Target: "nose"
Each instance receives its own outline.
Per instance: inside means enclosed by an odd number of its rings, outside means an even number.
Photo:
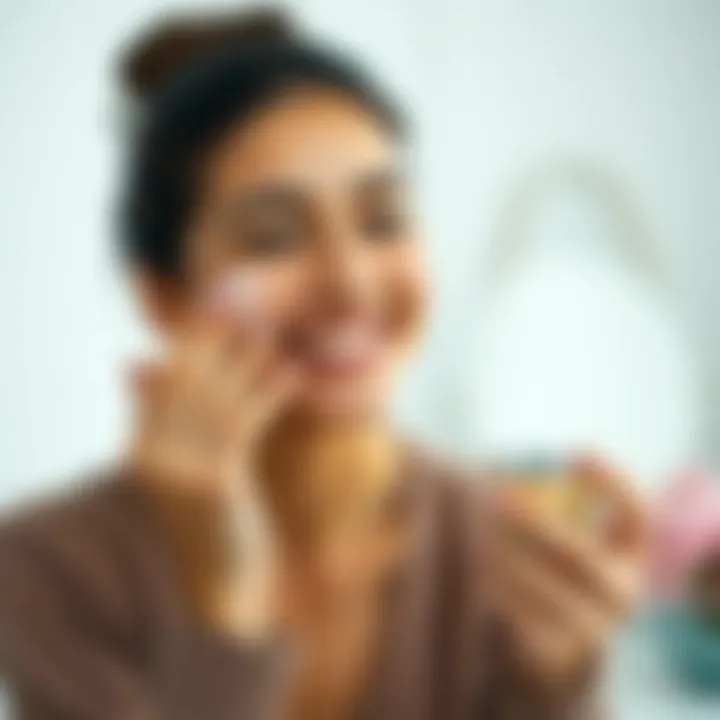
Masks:
[[[316,302],[322,306],[323,311],[332,316],[354,315],[366,309],[373,301],[377,279],[369,249],[353,231],[335,232],[326,238],[318,252],[316,282],[313,290]]]

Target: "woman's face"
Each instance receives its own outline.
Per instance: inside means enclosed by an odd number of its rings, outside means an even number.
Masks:
[[[287,92],[222,139],[211,152],[204,169],[198,208],[188,231],[187,262],[190,302],[218,281],[243,283],[279,355],[297,368],[302,381],[292,409],[300,414],[336,418],[382,413],[389,399],[392,379],[401,360],[413,346],[423,317],[427,291],[422,249],[418,239],[404,177],[403,154],[382,123],[358,103],[331,89],[297,88]]]

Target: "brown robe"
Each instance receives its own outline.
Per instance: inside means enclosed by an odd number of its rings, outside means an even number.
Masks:
[[[277,720],[291,651],[278,641],[246,644],[218,636],[194,622],[181,594],[166,548],[127,477],[117,471],[98,478],[71,497],[11,519],[0,530],[0,671],[11,693],[16,717],[28,720]],[[477,531],[482,522],[471,486],[458,471],[423,452],[413,452],[402,482],[412,520],[411,550],[393,580],[382,639],[358,716],[370,720],[530,720],[589,717],[588,695],[578,692],[549,704],[520,679],[493,613],[478,601]]]

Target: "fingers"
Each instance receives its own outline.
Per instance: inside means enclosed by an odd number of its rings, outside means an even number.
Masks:
[[[146,396],[153,395],[158,389],[164,375],[164,368],[160,363],[149,361],[136,362],[129,368],[129,377],[131,390],[134,396]]]
[[[594,646],[601,641],[613,612],[598,598],[567,582],[565,578],[551,567],[539,563],[531,557],[501,551],[497,556],[497,565],[502,565],[502,572],[497,567],[492,580],[503,602],[501,607],[512,608],[550,627],[557,627],[574,635],[583,645]]]
[[[648,529],[647,512],[641,495],[634,487],[630,479],[613,466],[596,456],[586,455],[577,460],[574,464],[572,476],[575,482],[591,496],[605,503],[605,521],[606,538],[611,545],[619,550],[633,551],[643,546],[646,540]]]
[[[267,335],[239,308],[223,302],[218,306],[199,308],[187,321],[164,363],[139,365],[132,373],[132,384],[143,416],[138,441],[134,444],[132,461],[133,477],[148,489],[152,507],[178,551],[179,567],[192,602],[204,616],[240,631],[259,627],[270,614],[272,603],[268,600],[274,564],[272,534],[259,485],[254,482],[252,440],[258,435],[260,422],[266,422],[288,396],[291,387],[274,355]]]
[[[194,315],[188,319],[186,328],[179,336],[170,356],[170,362],[179,382],[191,387],[204,384],[219,373],[222,375],[227,368],[234,368],[241,375],[246,365],[251,367],[261,355],[268,353],[268,339],[258,326],[247,318],[244,309],[230,306],[211,305],[198,309]]]
[[[232,475],[236,475],[239,451],[256,439],[264,424],[268,423],[294,389],[294,375],[274,357],[268,332],[264,332],[256,313],[249,312],[247,297],[239,304],[229,303],[226,288],[218,303],[217,298],[197,309],[189,319],[165,363],[139,365],[132,373],[133,388],[141,410],[145,440],[151,434],[155,446],[152,452],[177,476],[187,475],[186,469],[205,465],[205,476],[212,461],[220,466],[216,475],[229,475],[234,463]]]
[[[299,381],[298,372],[293,368],[276,364],[271,366],[268,370],[259,380],[254,393],[248,400],[247,409],[248,414],[252,417],[255,427],[265,426],[297,388]]]
[[[576,636],[571,628],[556,620],[550,621],[541,614],[537,612],[537,608],[513,592],[497,587],[492,590],[493,605],[499,609],[498,617],[509,634],[512,655],[518,659],[529,676],[537,680],[539,685],[545,686],[559,683],[572,674],[573,670],[590,656],[599,651],[599,647],[585,642]]]
[[[537,612],[535,607],[523,601],[511,592],[505,593],[498,589],[495,596],[495,606],[501,609],[500,619],[509,635],[508,639],[511,644],[511,656],[519,662],[521,671],[534,687],[551,693],[556,692],[564,694],[575,685],[577,678],[582,677],[595,661],[601,657],[605,646],[605,624],[592,628],[581,627],[581,633],[576,633],[576,626],[561,621],[551,622]]]
[[[640,589],[644,515],[642,505],[627,482],[608,466],[593,458],[586,458],[576,464],[574,471],[575,482],[589,495],[607,503],[611,534],[598,533],[596,526],[579,524],[561,514],[543,513],[514,496],[511,488],[499,495],[483,536],[485,549],[480,553],[486,564],[484,593],[497,613],[505,619],[514,636],[517,649],[538,677],[565,676],[586,667],[589,659],[600,654],[613,627],[635,605]]]
[[[533,516],[524,509],[508,505],[496,530],[505,546],[512,548],[515,554],[526,556],[536,563],[549,565],[565,577],[566,582],[574,584],[597,596],[615,612],[621,614],[634,604],[638,588],[638,576],[635,558],[617,554],[603,547],[595,537],[584,534],[575,527],[569,527],[554,518]]]
[[[498,549],[493,563],[488,565],[484,598],[509,631],[514,654],[523,664],[530,677],[545,687],[569,683],[588,666],[590,661],[601,656],[617,617],[615,610],[585,588],[572,583],[552,565],[544,564],[533,557],[505,548],[504,552]]]

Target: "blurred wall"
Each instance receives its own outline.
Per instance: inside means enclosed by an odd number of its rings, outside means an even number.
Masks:
[[[486,2],[481,0],[310,0],[296,5],[308,24],[370,56],[378,69],[414,108],[417,124],[419,191],[437,274],[438,309],[434,331],[401,402],[401,416],[422,435],[448,445],[455,431],[447,422],[443,388],[451,380],[448,348],[456,346],[473,313],[481,322],[481,308],[469,308],[463,288],[475,280],[503,193],[534,163],[557,153],[596,158],[614,169],[644,206],[671,277],[674,297],[707,370],[705,434],[698,440],[706,456],[720,456],[720,333],[716,317],[720,296],[713,274],[720,265],[720,93],[720,4],[711,0],[567,0]],[[0,504],[65,480],[70,473],[109,457],[121,441],[126,410],[118,371],[141,340],[112,252],[109,220],[118,134],[111,82],[112,52],[138,24],[170,5],[156,0],[0,0],[0,326],[3,332],[0,379]]]

